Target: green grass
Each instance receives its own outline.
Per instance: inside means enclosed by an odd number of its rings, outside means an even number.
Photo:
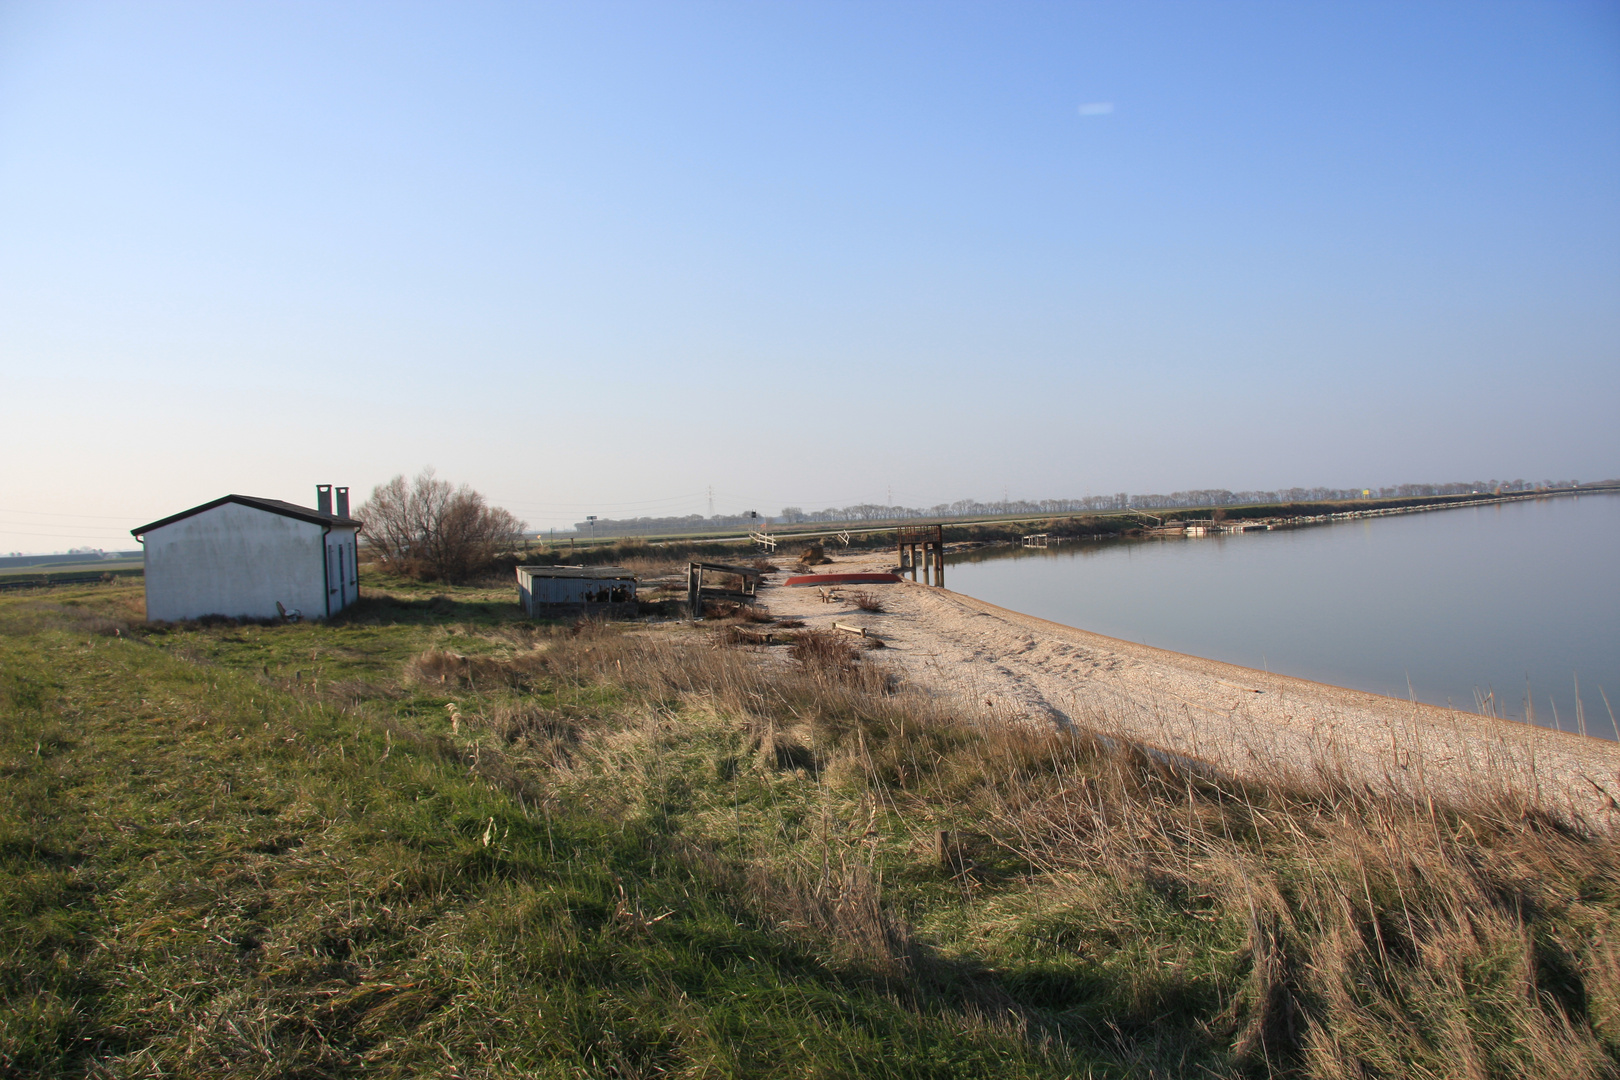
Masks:
[[[1531,807],[1406,807],[1340,790],[1233,789],[1079,737],[968,728],[860,663],[801,668],[774,650],[731,650],[690,626],[536,627],[519,618],[511,593],[372,580],[367,601],[330,625],[142,627],[139,589],[113,585],[0,599],[0,1074],[22,1076],[1198,1076],[1613,1075],[1620,1028],[1620,878],[1612,842]]]
[[[877,975],[833,962],[755,913],[730,867],[695,859],[678,841],[677,817],[698,812],[685,767],[708,752],[700,740],[653,771],[649,794],[609,815],[562,796],[539,808],[485,777],[478,747],[449,739],[444,693],[402,679],[405,662],[430,645],[489,655],[528,630],[476,596],[456,605],[388,604],[343,626],[208,627],[147,636],[105,636],[104,590],[79,597],[0,601],[4,785],[0,800],[0,987],[0,1068],[10,1074],[367,1075],[1053,1075],[1071,1067],[992,1019],[903,1005]],[[550,684],[522,694],[528,706],[590,712],[613,709],[611,692]],[[751,803],[770,788],[756,779],[739,785]]]

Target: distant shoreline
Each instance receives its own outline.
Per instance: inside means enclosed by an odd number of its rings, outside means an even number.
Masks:
[[[908,583],[873,587],[884,603],[883,613],[862,612],[847,601],[824,604],[813,589],[772,588],[761,595],[771,613],[830,630],[836,622],[862,628],[888,645],[879,657],[903,671],[909,681],[981,718],[1080,726],[1254,780],[1327,775],[1408,795],[1424,790],[1465,797],[1491,792],[1548,801],[1608,828],[1620,823],[1620,743],[1264,671],[1118,639],[992,604],[969,595]],[[843,568],[870,569],[876,552],[852,552],[836,558]]]
[[[1620,479],[1586,486],[1488,494],[1483,492],[1449,495],[1373,497],[1339,500],[1250,503],[1158,508],[1124,507],[1088,510],[1054,510],[952,517],[909,517],[821,523],[770,524],[768,533],[740,527],[684,532],[624,532],[590,538],[567,534],[540,540],[537,550],[580,552],[639,542],[654,547],[697,543],[744,544],[761,535],[785,545],[833,540],[864,548],[883,545],[873,542],[879,537],[903,529],[940,527],[947,531],[947,543],[1016,540],[1021,525],[1065,523],[1073,530],[1085,523],[1087,534],[1097,538],[1133,535],[1170,520],[1222,524],[1271,520],[1302,525],[1355,516],[1378,516],[1382,513],[1412,512],[1586,494],[1620,492]],[[994,538],[962,535],[995,531]],[[1290,509],[1310,509],[1311,513],[1290,513]]]
[[[1530,493],[1518,493],[1461,501],[1347,511],[1328,514],[1232,521],[1209,519],[1171,519],[1165,526],[1118,534],[1090,537],[1052,536],[1047,544],[1070,543],[1089,540],[1099,542],[1133,540],[1181,538],[1191,539],[1214,535],[1232,535],[1257,531],[1285,531],[1344,521],[1458,509],[1491,506],[1561,497],[1578,497],[1582,495],[1620,495],[1620,485]],[[982,549],[1028,546],[1015,538],[991,541],[946,544],[947,556],[958,556]]]

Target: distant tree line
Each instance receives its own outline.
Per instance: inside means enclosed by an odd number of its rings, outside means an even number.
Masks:
[[[702,516],[697,514],[683,516],[657,517],[642,517],[631,519],[599,519],[594,522],[586,521],[575,522],[574,529],[579,536],[594,536],[598,537],[659,535],[747,529],[773,520],[764,514],[754,517],[744,514]]]
[[[1491,492],[1517,492],[1577,486],[1575,480],[1526,480],[1522,478],[1507,481],[1495,479],[1433,484],[1405,484],[1372,488],[1297,487],[1274,490],[1199,489],[1161,494],[1118,493],[1065,499],[980,501],[967,499],[925,507],[912,507],[866,503],[808,511],[796,506],[784,507],[777,516],[755,519],[745,515],[721,515],[597,520],[594,525],[595,536],[657,535],[740,529],[766,522],[785,524],[861,524],[922,519],[1082,513],[1111,511],[1207,508],[1253,504],[1317,503],[1373,498],[1412,498]],[[583,536],[592,533],[592,522],[576,522],[576,531]]]
[[[1237,491],[1222,489],[1202,489],[1159,494],[1132,494],[1124,492],[1070,499],[977,501],[968,499],[918,508],[864,504],[807,512],[798,507],[785,507],[776,520],[785,523],[849,523],[927,518],[1103,512],[1136,509],[1166,509],[1305,502],[1346,501],[1365,497],[1394,498],[1449,495],[1495,491],[1522,491],[1576,485],[1573,480],[1507,481],[1491,480],[1437,484],[1408,484],[1367,489],[1343,489],[1322,487]]]

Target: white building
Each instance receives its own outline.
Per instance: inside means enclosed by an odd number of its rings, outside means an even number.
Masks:
[[[285,614],[313,620],[335,614],[358,599],[357,535],[363,523],[348,517],[348,488],[337,488],[337,508],[333,513],[331,485],[317,486],[319,510],[271,499],[231,494],[132,530],[144,548],[147,619],[174,621],[206,616],[272,618]]]

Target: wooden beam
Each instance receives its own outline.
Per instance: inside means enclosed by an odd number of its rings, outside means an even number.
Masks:
[[[753,568],[706,562],[692,562],[691,566],[696,567],[713,572],[731,574],[757,581],[763,579],[764,572]]]
[[[731,599],[751,601],[756,600],[757,596],[753,593],[734,590],[719,589],[714,587],[705,586],[700,589],[701,598],[712,598]]]

